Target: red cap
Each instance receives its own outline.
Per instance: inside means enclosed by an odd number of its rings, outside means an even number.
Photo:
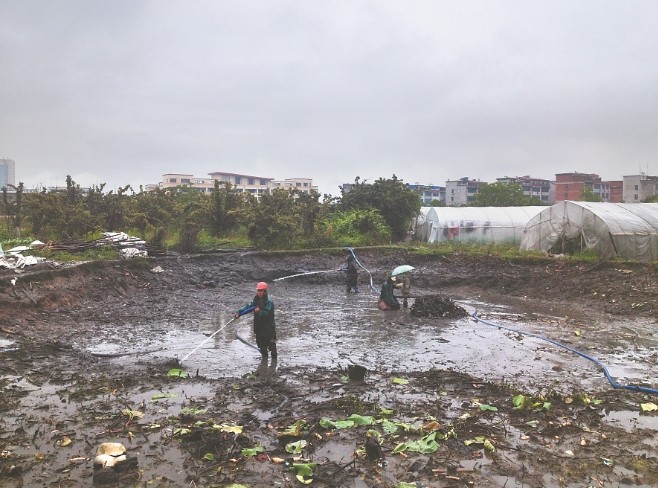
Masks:
[[[268,287],[267,283],[263,282],[259,282],[256,287],[257,290],[267,290],[268,288]]]

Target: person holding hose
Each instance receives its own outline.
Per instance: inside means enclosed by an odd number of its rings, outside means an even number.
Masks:
[[[357,283],[358,277],[358,273],[356,265],[356,261],[354,255],[348,252],[347,262],[345,270],[347,275],[346,278],[347,293],[350,293],[353,289],[355,293],[359,293]]]
[[[268,285],[264,282],[259,282],[256,287],[257,293],[252,302],[244,306],[234,314],[234,318],[238,318],[250,308],[255,307],[253,311],[254,315],[254,330],[257,346],[260,351],[263,360],[267,360],[269,350],[272,360],[277,360],[276,333],[274,307],[274,303],[268,298]]]

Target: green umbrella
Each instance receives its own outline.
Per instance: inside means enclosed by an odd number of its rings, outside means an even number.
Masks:
[[[391,276],[396,276],[414,270],[415,268],[409,265],[402,265],[397,267],[392,271]]]

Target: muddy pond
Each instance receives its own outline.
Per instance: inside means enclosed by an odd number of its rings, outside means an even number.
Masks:
[[[647,304],[655,295],[656,275],[636,266],[583,268],[550,261],[533,265],[465,258],[440,261],[362,251],[369,270],[360,272],[360,293],[345,293],[344,275],[332,271],[343,258],[338,254],[265,256],[253,253],[155,260],[146,267],[122,263],[45,277],[34,273],[22,294],[5,288],[2,328],[2,376],[0,485],[5,486],[184,486],[285,487],[304,486],[296,474],[300,462],[314,465],[303,480],[319,487],[507,487],[654,486],[658,481],[658,416],[640,406],[658,402],[656,394],[612,388],[601,367],[620,385],[638,385],[650,392],[657,388],[658,339],[655,316]],[[377,308],[378,289],[392,265],[413,264],[412,296],[446,295],[471,315],[461,318],[417,317],[409,309],[386,313]],[[276,308],[279,361],[262,363],[255,345],[250,315],[231,321],[234,312],[253,298],[255,283],[266,279]],[[133,463],[125,472],[94,470],[92,464],[99,442],[123,442]],[[375,430],[386,462],[369,461],[364,450],[365,438]],[[350,364],[366,367],[365,381],[350,381],[346,374]],[[350,417],[373,423],[361,426],[335,428]],[[173,378],[167,373],[180,368],[189,378]],[[318,269],[328,272],[289,278],[285,277]],[[288,450],[291,444],[305,442],[299,454]],[[611,294],[610,285],[621,277],[619,289]]]

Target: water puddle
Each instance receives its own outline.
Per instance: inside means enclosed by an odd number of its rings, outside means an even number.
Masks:
[[[433,319],[412,317],[407,309],[397,312],[383,312],[376,308],[377,295],[365,292],[359,294],[327,293],[326,287],[301,284],[290,281],[277,283],[270,296],[276,304],[279,365],[312,369],[319,367],[344,369],[350,364],[360,364],[372,372],[400,372],[435,368],[452,369],[485,380],[521,384],[531,391],[538,385],[558,391],[578,389],[606,389],[607,380],[594,362],[544,340],[550,339],[598,360],[607,366],[612,376],[621,384],[646,382],[655,358],[655,350],[626,342],[607,354],[609,347],[596,333],[577,335],[576,331],[564,329],[564,318],[554,315],[543,317],[537,314],[531,321],[526,314],[514,313],[504,306],[473,300],[459,303],[470,312],[478,311],[478,316],[497,326],[493,326],[471,319]],[[124,328],[120,337],[114,331],[98,338],[88,351],[98,355],[117,355],[106,360],[128,364],[145,356],[183,360],[188,372],[210,378],[250,374],[260,360],[252,330],[252,320],[248,315],[228,325],[231,315],[226,315],[198,318],[194,330],[186,330],[177,325],[164,323]],[[630,339],[643,332],[649,325],[634,322]],[[621,323],[595,325],[602,330],[630,327]]]

